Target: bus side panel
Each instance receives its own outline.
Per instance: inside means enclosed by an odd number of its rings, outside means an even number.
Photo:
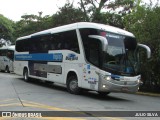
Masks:
[[[83,55],[75,53],[75,52],[70,51],[66,51],[65,53],[64,51],[64,57],[65,69],[65,73],[64,82],[65,84],[67,80],[67,76],[69,72],[73,72],[76,73],[78,79],[78,83],[79,87],[92,90],[98,90],[98,82],[99,78],[98,73],[97,75],[95,71],[96,71],[100,70],[92,65],[85,63]]]
[[[9,69],[9,71],[13,72],[14,70],[14,54],[15,50],[8,50],[7,57],[9,61],[8,63]]]
[[[0,70],[4,70],[2,71],[6,70],[7,65],[9,69],[9,71],[13,71],[13,65],[14,57],[14,53],[15,47],[13,46],[2,46],[4,47],[0,48]]]
[[[14,71],[14,62],[10,60],[9,65],[9,71]]]
[[[13,60],[9,59],[10,58],[6,57],[5,68],[3,69],[5,69],[7,65],[9,67],[9,71],[11,71],[12,73],[13,69],[14,64],[13,66],[14,63]]]
[[[5,70],[5,56],[0,56],[0,70]]]
[[[99,69],[94,66],[90,64],[84,64],[82,70],[83,68],[82,74],[83,78],[82,82],[82,86],[84,86],[84,88],[97,91],[98,89],[98,87],[99,77],[97,73],[99,70]]]
[[[9,71],[13,71],[13,61],[8,58],[9,57],[4,56],[0,56],[0,70],[5,70],[7,65],[9,67]]]
[[[47,74],[47,77],[49,81],[60,83],[64,84],[63,80],[64,78],[64,71],[65,73],[64,69],[65,71],[64,67],[64,63],[62,62],[48,62],[48,68],[49,70]]]
[[[66,85],[67,81],[67,76],[69,72],[73,72],[77,75],[78,81],[78,86],[81,87],[82,87],[82,83],[81,85],[82,79],[81,80],[82,76],[82,72],[81,69],[78,69],[78,64],[69,63],[65,63],[65,76],[64,80],[63,80]]]
[[[98,71],[99,71],[99,69],[89,64],[79,63],[65,63],[65,79],[64,79],[65,81],[64,82],[68,81],[67,80],[67,76],[69,72],[73,72],[76,73],[78,79],[78,83],[79,87],[91,90],[93,90],[97,91],[98,89],[98,85],[99,77],[97,73],[95,72]]]
[[[17,75],[22,75],[23,77],[23,73],[24,67],[27,67],[28,69],[28,61],[15,61],[14,64],[14,73],[19,74]]]
[[[47,72],[45,68],[47,67],[47,62],[45,61],[31,61],[31,59],[28,63],[30,74],[32,76],[40,77],[45,78],[47,78]]]

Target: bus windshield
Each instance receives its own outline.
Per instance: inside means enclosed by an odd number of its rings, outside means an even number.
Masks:
[[[135,52],[137,44],[136,39],[134,37],[130,37],[117,34],[107,32],[106,35],[107,40],[108,42],[108,46],[107,51],[104,52],[103,63],[103,68],[109,72],[113,73],[114,74],[120,75],[131,76],[136,75],[138,71],[137,70],[137,58]]]

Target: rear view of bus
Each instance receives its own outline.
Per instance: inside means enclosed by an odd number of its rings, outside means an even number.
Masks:
[[[106,25],[101,24],[84,22],[79,22],[81,23],[76,23],[58,27],[43,31],[39,32],[26,36],[17,39],[16,43],[15,66],[15,73],[23,76],[27,82],[30,78],[34,78],[38,79],[66,85],[69,92],[75,94],[79,94],[82,88],[84,90],[89,90],[96,91],[100,94],[104,95],[113,92],[136,92],[138,89],[141,77],[140,74],[140,59],[139,55],[140,49],[145,50],[147,58],[150,58],[151,54],[150,48],[147,46],[142,44],[138,44],[135,36],[131,33],[121,29],[114,27]]]
[[[15,46],[13,45],[11,46],[5,46],[1,48],[0,49],[0,70],[2,71],[9,72],[7,73],[12,72],[14,71],[13,68],[14,70],[13,64],[14,60],[14,56]]]

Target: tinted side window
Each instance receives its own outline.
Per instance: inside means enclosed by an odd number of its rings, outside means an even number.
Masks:
[[[78,41],[76,31],[74,30],[72,31],[70,31],[66,32],[64,37],[65,41],[64,44],[65,42],[64,46],[64,49],[67,49],[73,51],[77,53],[80,53]]]
[[[50,41],[51,35],[46,35],[42,36],[35,36],[31,38],[17,41],[16,44],[16,51],[21,52],[27,52],[25,51],[34,52],[38,52],[47,51],[49,49],[50,45]]]
[[[76,30],[70,30],[72,31],[68,31],[57,33],[52,35],[53,44],[55,45],[52,45],[58,48],[56,49],[64,49],[73,51],[77,53],[80,53],[78,41],[77,37]]]
[[[89,36],[87,35],[98,35],[98,30],[94,29],[80,29],[80,32],[83,43],[84,50],[87,61],[91,63],[96,66],[99,66],[100,64],[100,58],[101,46],[101,42],[99,40],[87,37]]]
[[[62,50],[63,48],[63,35],[62,35],[59,33],[54,33],[56,34],[52,34],[50,41],[50,48],[48,49],[53,50]]]
[[[100,64],[100,55],[101,45],[100,41],[96,39],[90,38],[88,43],[89,44],[84,47],[86,47],[85,52],[86,50],[86,59],[91,63],[96,66],[99,66]]]
[[[51,35],[42,35],[44,36],[40,36],[32,37],[30,41],[29,42],[29,49],[30,47],[29,51],[36,52],[41,52],[48,51],[50,46],[50,41]]]
[[[74,51],[75,52],[80,53],[78,42],[77,35],[75,30],[71,30],[71,31],[62,32],[53,34],[51,35],[35,36],[31,38],[23,40],[20,40],[16,42],[16,50],[19,52],[23,52],[27,51],[34,52],[41,52],[51,50],[61,50],[65,49]]]
[[[0,56],[2,56],[2,50],[0,50]]]
[[[0,56],[6,56],[7,50],[0,50]]]
[[[28,39],[24,39],[26,40],[20,40],[16,41],[16,51],[21,52],[29,51],[29,43]]]
[[[14,51],[10,50],[8,50],[7,55],[8,58],[12,60],[14,59]]]

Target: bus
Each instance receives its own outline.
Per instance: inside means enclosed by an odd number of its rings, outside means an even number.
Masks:
[[[87,22],[80,22],[71,24],[53,28],[35,33],[27,36],[21,37],[16,40],[15,63],[15,73],[22,76],[26,82],[32,78],[66,85],[68,91],[73,94],[79,94],[81,90],[87,90],[96,91],[101,95],[106,95],[112,92],[124,92],[133,93],[137,91],[139,87],[141,78],[140,71],[139,47],[144,49],[147,58],[150,58],[151,54],[150,48],[146,45],[137,43],[135,36],[133,34],[122,29],[102,24]]]
[[[0,48],[0,71],[4,71],[8,73],[10,72],[14,72],[13,71],[14,66],[13,68],[14,56],[15,46],[13,45],[9,46],[4,46]]]

